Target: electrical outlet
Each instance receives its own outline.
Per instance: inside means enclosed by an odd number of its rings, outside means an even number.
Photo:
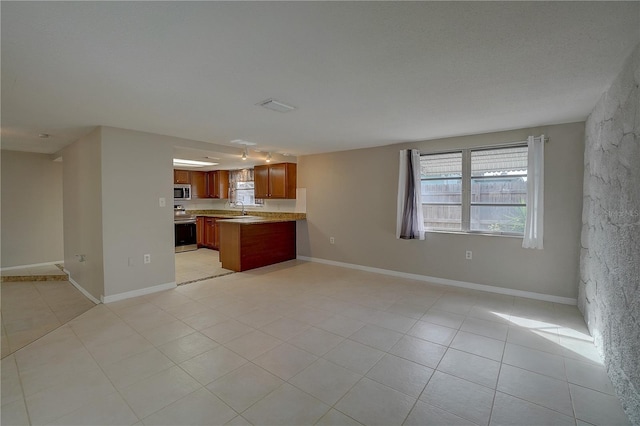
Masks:
[[[151,258],[150,254],[145,254],[144,257],[144,264],[150,264],[151,262]]]
[[[330,237],[329,242],[330,240],[330,244],[335,244],[335,239],[334,237]]]
[[[466,251],[466,259],[468,260],[472,260],[472,251]]]

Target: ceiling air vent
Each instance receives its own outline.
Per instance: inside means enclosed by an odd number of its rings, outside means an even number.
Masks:
[[[275,111],[284,113],[292,111],[296,109],[296,107],[281,102],[274,99],[267,99],[267,100],[260,102],[256,105]]]

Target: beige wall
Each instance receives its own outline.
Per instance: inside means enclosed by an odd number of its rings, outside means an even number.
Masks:
[[[576,299],[582,200],[582,185],[584,141],[584,122],[478,135],[298,157],[298,185],[307,190],[307,221],[298,225],[298,255],[408,273]],[[405,148],[418,148],[424,153],[458,148],[482,146],[525,140],[528,135],[542,134],[549,135],[550,141],[545,148],[545,247],[542,251],[521,248],[522,238],[434,233],[428,233],[425,241],[395,239],[398,168],[398,150]],[[465,260],[465,250],[473,250],[473,260]],[[335,245],[328,243],[331,236],[335,237]]]
[[[175,282],[173,207],[173,167],[172,162],[174,138],[146,133],[102,127],[102,202],[105,296],[109,296]],[[151,264],[143,264],[143,254],[151,254]],[[160,207],[158,200],[165,197],[166,207]],[[128,262],[131,257],[133,265]]]
[[[69,271],[72,279],[95,298],[99,300],[103,293],[104,283],[102,216],[101,161],[101,132],[99,128],[88,135],[65,148],[62,152],[63,158],[63,203],[64,225],[64,253],[65,269]],[[78,255],[86,255],[86,261],[81,262]]]
[[[64,213],[65,265],[76,282],[96,298],[105,297],[112,300],[142,294],[175,284],[174,232],[173,215],[173,150],[175,146],[200,146],[197,142],[159,135],[100,126],[89,135],[66,148],[62,152],[64,168]],[[143,264],[144,254],[151,254],[151,264]],[[86,254],[86,262],[79,262],[78,254]],[[165,198],[165,207],[160,207],[159,198]]]
[[[1,262],[2,268],[60,261],[63,260],[62,204],[62,163],[53,161],[49,155],[33,153],[28,153],[2,150],[1,155]]]

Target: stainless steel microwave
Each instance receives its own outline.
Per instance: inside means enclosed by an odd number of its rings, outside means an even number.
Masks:
[[[191,200],[191,185],[183,185],[175,184],[174,187],[174,201],[180,201]]]

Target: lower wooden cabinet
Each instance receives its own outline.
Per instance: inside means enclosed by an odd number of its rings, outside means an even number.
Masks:
[[[220,226],[217,220],[218,219],[214,219],[213,229],[213,245],[212,249],[219,250],[220,246]]]
[[[214,248],[215,234],[215,218],[206,217],[205,220],[205,246],[209,248]]]
[[[296,258],[296,221],[246,224],[235,221],[223,221],[220,225],[221,236],[220,259],[223,268],[235,271],[243,271],[294,259]]]
[[[199,216],[196,218],[197,232],[197,241],[198,247],[203,247],[218,250],[220,245],[220,240],[219,225],[216,218],[210,217]]]
[[[204,247],[205,245],[205,217],[201,216],[196,217],[197,235],[197,246],[200,247]]]

